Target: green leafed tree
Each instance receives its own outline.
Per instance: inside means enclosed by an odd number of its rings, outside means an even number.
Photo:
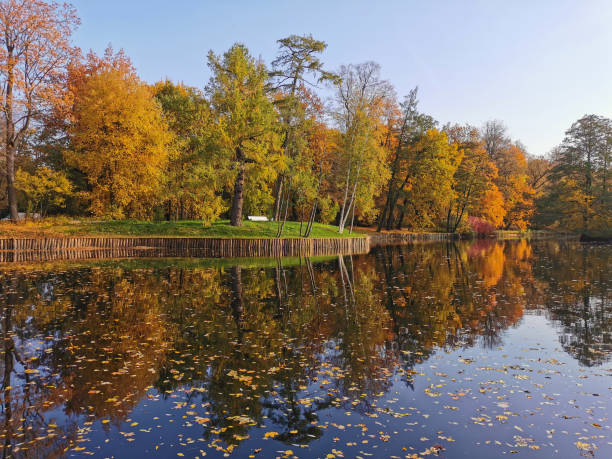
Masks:
[[[227,180],[233,183],[232,199],[230,221],[232,226],[241,226],[245,199],[245,187],[255,183],[261,193],[269,194],[268,185],[276,179],[277,171],[281,163],[276,126],[276,113],[273,105],[266,92],[268,73],[263,63],[255,60],[243,44],[235,44],[221,57],[209,51],[208,62],[213,75],[206,89],[210,100],[212,119],[212,138],[211,145],[214,152],[215,168],[227,170]]]
[[[547,208],[557,209],[558,222],[563,222],[571,228],[587,232],[608,232],[612,222],[612,202],[609,189],[610,175],[610,161],[612,153],[612,120],[598,115],[585,115],[574,123],[566,132],[565,139],[553,157],[554,166],[551,173],[549,197],[557,196],[556,200],[544,198],[540,201],[548,204]],[[579,211],[581,218],[575,218]]]
[[[198,218],[208,225],[218,218],[220,214],[226,210],[221,194],[223,182],[221,173],[215,166],[212,153],[208,147],[210,142],[210,109],[204,96],[198,89],[167,81],[156,84],[155,97],[160,103],[169,127],[174,134],[174,143],[168,163],[163,198],[166,218],[170,220]]]
[[[296,200],[302,202],[306,199],[305,194],[300,192],[298,184],[317,180],[312,177],[305,177],[303,167],[298,178],[294,172],[298,169],[297,165],[303,165],[305,160],[304,155],[307,148],[307,138],[312,127],[312,119],[303,100],[310,95],[307,87],[323,81],[337,81],[338,76],[324,70],[319,56],[326,48],[326,43],[315,39],[310,35],[293,35],[279,40],[279,54],[272,63],[271,84],[275,97],[275,104],[278,111],[282,141],[283,168],[278,175],[274,189],[275,196],[273,220],[279,221],[278,236],[282,234],[285,219],[293,191],[297,192]]]

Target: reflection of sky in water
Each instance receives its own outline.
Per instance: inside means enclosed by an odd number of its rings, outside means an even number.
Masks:
[[[30,457],[93,454],[98,457],[135,455],[223,457],[224,449],[239,457],[297,456],[302,457],[406,457],[412,454],[488,458],[516,452],[533,457],[608,457],[612,451],[609,402],[612,388],[610,282],[604,274],[610,267],[610,246],[595,247],[553,242],[524,243],[480,241],[467,245],[438,244],[376,248],[371,255],[311,263],[306,260],[261,261],[240,269],[194,260],[103,262],[103,266],[59,264],[46,271],[30,267],[0,271],[0,298],[3,304],[2,331],[5,339],[0,369],[3,377],[2,448],[18,457]]]

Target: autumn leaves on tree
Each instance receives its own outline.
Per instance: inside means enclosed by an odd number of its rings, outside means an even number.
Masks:
[[[18,155],[22,153],[31,131],[36,128],[55,105],[62,103],[61,97],[65,71],[74,56],[74,48],[69,44],[72,32],[79,22],[74,9],[67,5],[50,4],[39,0],[18,1],[14,0],[5,0],[0,3],[0,74],[2,114],[2,153],[5,171],[7,205],[11,220],[17,221],[18,199],[15,183],[15,166]]]
[[[241,226],[245,214],[264,215],[277,222],[277,237],[282,236],[286,220],[301,221],[301,235],[308,236],[315,221],[336,224],[340,233],[357,225],[375,226],[379,230],[396,230],[460,232],[484,228],[560,228],[581,231],[604,231],[612,222],[609,184],[612,121],[595,115],[586,115],[570,128],[562,145],[547,157],[532,157],[519,142],[510,138],[503,123],[491,120],[481,128],[449,123],[443,126],[419,109],[416,88],[400,101],[392,85],[381,77],[381,68],[374,62],[346,65],[332,73],[321,60],[327,44],[310,36],[291,35],[278,41],[279,49],[269,68],[242,44],[236,44],[223,54],[209,53],[210,81],[201,89],[167,81],[150,84],[141,80],[128,57],[109,48],[103,56],[82,53],[71,45],[71,34],[79,22],[74,9],[38,0],[0,0],[1,168],[2,203],[13,221],[18,219],[18,210],[48,214],[96,215],[116,219],[126,218],[179,220],[198,219],[205,224],[227,217],[233,226]]]

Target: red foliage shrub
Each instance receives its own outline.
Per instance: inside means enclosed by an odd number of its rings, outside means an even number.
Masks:
[[[468,219],[468,222],[472,230],[472,231],[476,233],[478,237],[483,237],[491,234],[495,231],[495,227],[492,224],[485,220],[477,217],[470,216]]]

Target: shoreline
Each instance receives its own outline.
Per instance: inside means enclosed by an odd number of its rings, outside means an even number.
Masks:
[[[143,257],[189,257],[210,258],[263,257],[310,257],[314,256],[369,253],[370,247],[370,238],[365,235],[361,237],[341,238],[215,238],[191,237],[56,237],[34,238],[0,238],[0,262],[24,262],[54,259],[75,259]]]
[[[61,260],[81,260],[115,258],[151,258],[174,257],[218,258],[251,258],[306,257],[334,255],[364,254],[370,252],[371,246],[417,242],[438,242],[478,239],[470,234],[450,233],[374,232],[362,233],[358,236],[349,237],[273,238],[229,238],[169,236],[68,236],[46,237],[0,237],[0,263],[10,263]],[[547,239],[581,240],[579,235],[563,233],[532,233],[504,232],[485,238],[492,240]]]

